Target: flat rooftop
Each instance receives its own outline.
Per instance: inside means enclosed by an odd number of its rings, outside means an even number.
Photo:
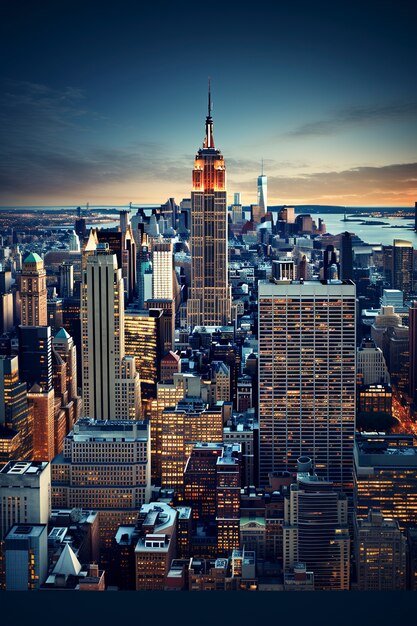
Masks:
[[[28,461],[9,461],[0,471],[1,474],[14,475],[39,476],[48,464],[48,462]]]
[[[6,536],[5,540],[14,539],[26,539],[30,537],[38,537],[45,531],[47,531],[47,524],[15,524],[10,530]]]

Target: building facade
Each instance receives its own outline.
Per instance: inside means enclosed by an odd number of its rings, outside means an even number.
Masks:
[[[355,528],[355,550],[357,573],[357,587],[359,591],[393,591],[406,590],[406,538],[400,530],[398,521],[386,517],[378,511],[370,510],[367,518],[357,520]]]
[[[259,282],[259,406],[260,448],[260,484],[268,484],[268,474],[275,471],[295,471],[298,456],[306,455],[312,458],[314,468],[318,475],[351,490],[355,417],[355,286],[350,281],[315,281],[275,283],[264,281]]]
[[[20,280],[21,318],[21,324],[24,326],[47,326],[47,302],[46,273],[43,260],[37,253],[32,253],[27,256],[23,262]]]
[[[290,486],[289,495],[286,499],[283,535],[284,549],[284,571],[292,570],[299,562],[307,563],[314,575],[316,590],[349,590],[350,580],[350,541],[348,529],[348,507],[347,498],[335,490],[330,482],[318,479],[316,475],[301,471],[297,476],[297,483]],[[301,456],[300,460],[310,460]]]
[[[82,289],[81,315],[82,331],[82,378],[84,414],[95,419],[105,420],[110,419],[134,419],[139,416],[140,396],[139,377],[134,367],[128,367],[123,362],[125,354],[124,303],[124,286],[121,269],[118,269],[116,255],[110,254],[108,244],[98,244],[95,254],[88,256]],[[127,378],[130,379],[133,395],[129,389]]]
[[[124,420],[97,421],[87,418],[81,418],[74,426],[74,430],[65,437],[63,452],[54,458],[52,465],[52,501],[54,507],[95,509],[99,515],[100,537],[104,549],[108,548],[119,524],[135,523],[138,510],[150,497],[150,481],[149,426],[147,422]]]
[[[209,92],[208,114],[206,120],[206,134],[203,146],[196,155],[192,179],[193,187],[191,194],[191,273],[190,294],[187,305],[187,322],[189,327],[200,325],[223,325],[228,323],[231,315],[231,294],[228,282],[228,256],[226,172],[223,155],[214,147],[213,124],[211,114],[210,91]]]

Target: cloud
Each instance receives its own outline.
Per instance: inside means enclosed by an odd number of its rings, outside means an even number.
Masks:
[[[290,138],[302,138],[332,135],[346,128],[365,124],[417,118],[417,102],[412,102],[394,103],[386,105],[353,106],[341,110],[335,113],[327,119],[313,121],[300,125],[284,135]]]
[[[305,203],[352,204],[362,204],[385,203],[406,204],[413,203],[417,198],[417,163],[393,164],[380,167],[364,166],[341,171],[318,172],[291,176],[282,176],[276,175],[268,176],[268,195],[271,203],[301,204]],[[237,184],[237,188],[242,191],[253,192],[254,183],[246,181]]]
[[[162,196],[189,194],[194,154],[181,154],[171,157],[166,145],[160,142],[140,141],[133,136],[125,142],[106,144],[109,135],[115,136],[114,122],[92,110],[86,93],[72,87],[57,89],[34,83],[9,81],[4,87],[0,101],[0,204],[62,203],[63,198],[75,203],[80,196],[115,202],[116,197],[151,202]],[[271,204],[294,203],[363,204],[383,203],[408,204],[417,200],[417,163],[394,164],[383,167],[361,167],[340,171],[311,170],[312,164],[307,162],[265,159],[264,166],[268,179],[268,192]],[[411,114],[410,105],[396,107],[352,108],[339,113],[334,119],[305,125],[292,131],[294,137],[334,132],[338,124],[361,124],[367,119],[380,119]],[[239,157],[226,158],[230,193],[234,190],[246,192],[248,201],[255,201],[257,176],[260,172],[260,159]]]
[[[23,82],[9,82],[0,101],[0,140],[2,147],[0,163],[0,202],[10,202],[14,194],[25,197],[74,193],[75,198],[82,191],[88,188],[106,187],[113,183],[131,183],[134,179],[137,184],[160,181],[178,182],[181,178],[187,183],[190,178],[190,161],[183,157],[172,159],[166,158],[163,143],[133,140],[125,144],[112,146],[102,146],[102,132],[106,130],[107,120],[89,109],[85,94],[81,91],[70,87],[59,90],[33,83]]]

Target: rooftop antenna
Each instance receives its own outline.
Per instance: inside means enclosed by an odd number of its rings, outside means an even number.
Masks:
[[[261,162],[261,174],[263,177],[263,164],[264,162],[262,157]]]
[[[208,114],[206,118],[206,136],[203,145],[204,148],[214,148],[213,129],[213,121],[211,115],[212,106],[211,99],[211,81],[209,76],[208,81]]]

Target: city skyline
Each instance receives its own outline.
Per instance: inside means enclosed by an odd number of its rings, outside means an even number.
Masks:
[[[206,59],[198,47],[200,34],[192,26],[192,19],[204,21],[203,7],[190,14],[186,6],[161,3],[162,17],[149,7],[139,10],[132,3],[100,13],[94,3],[71,3],[71,13],[57,12],[50,2],[36,8],[28,4],[24,14],[15,7],[7,8],[2,41],[4,64],[1,72],[0,129],[4,154],[0,169],[0,205],[121,204],[130,202],[157,203],[168,197],[190,197],[190,171],[195,145],[200,143],[207,76],[212,77],[215,120],[223,154],[227,160],[229,203],[235,192],[241,192],[244,204],[256,203],[257,183],[263,158],[270,204],[413,205],[416,193],[417,89],[413,77],[416,54],[415,9],[407,2],[397,6],[387,2],[343,9],[326,2],[279,6],[259,15],[252,9],[237,11],[232,3],[226,3],[209,36],[215,49]]]
[[[33,4],[21,0],[6,11],[0,41],[7,51],[0,78],[0,230],[0,591],[363,591],[417,590],[417,159],[415,150],[417,95],[414,74],[416,8],[390,0],[338,3],[321,0],[247,8],[230,2],[192,6],[161,0],[145,8],[129,0],[110,7],[77,0]],[[2,197],[28,198],[25,208],[1,208]],[[47,196],[52,209],[39,207],[39,199]],[[86,196],[68,206],[69,194]],[[200,92],[207,94],[206,106],[200,108]]]

